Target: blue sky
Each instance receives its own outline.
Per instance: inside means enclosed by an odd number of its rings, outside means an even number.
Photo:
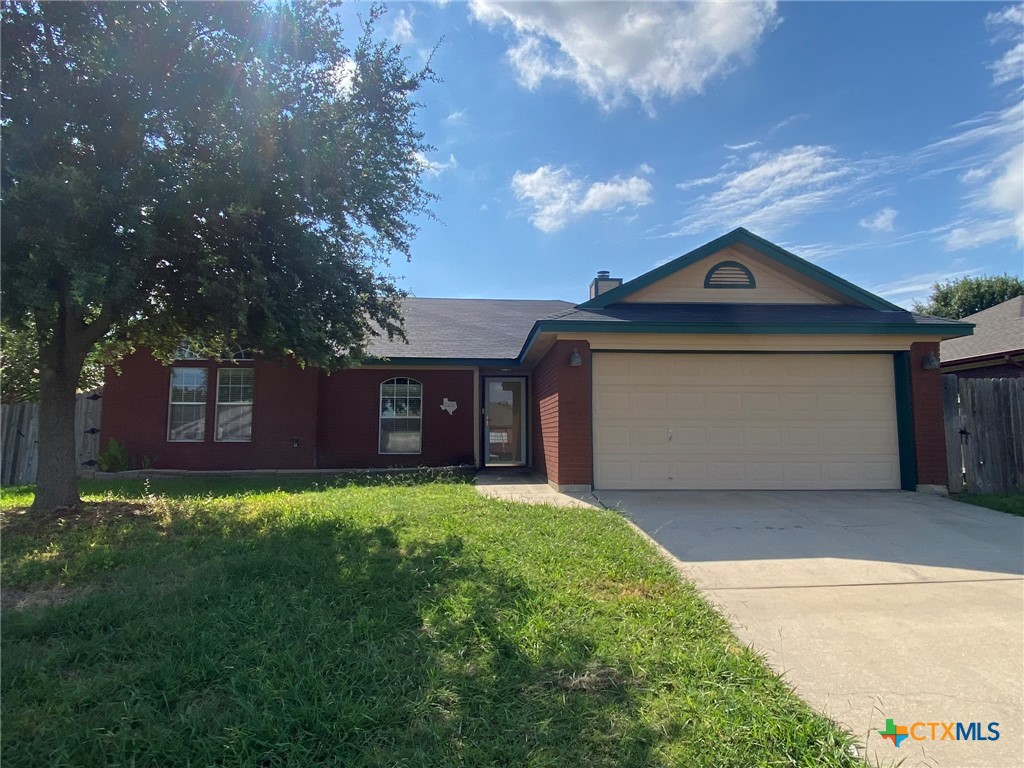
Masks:
[[[423,89],[420,125],[436,150],[426,155],[426,186],[439,195],[435,221],[424,220],[410,262],[391,265],[400,285],[417,296],[584,299],[589,282],[598,268],[629,279],[741,225],[902,306],[927,296],[934,280],[968,275],[1024,272],[1024,6],[999,3],[560,3],[481,3],[391,3],[378,31],[400,44],[411,65],[418,67],[440,39],[431,65],[444,82]]]

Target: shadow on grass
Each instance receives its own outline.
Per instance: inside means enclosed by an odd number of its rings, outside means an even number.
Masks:
[[[596,642],[583,633],[531,634],[529,607],[539,598],[522,582],[469,555],[458,537],[431,539],[411,535],[401,521],[361,528],[339,518],[303,520],[301,525],[266,527],[251,521],[194,516],[170,519],[162,536],[141,535],[135,564],[113,574],[100,589],[61,605],[5,612],[3,621],[2,758],[9,765],[402,765],[640,765],[650,762],[654,735],[639,722],[637,696],[627,672],[594,657]],[[161,524],[146,520],[133,524],[158,529]]]

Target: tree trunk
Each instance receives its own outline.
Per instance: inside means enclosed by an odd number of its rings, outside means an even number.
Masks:
[[[35,496],[32,510],[37,511],[79,506],[76,449],[76,436],[74,432],[77,385],[81,373],[82,361],[75,365],[73,361],[66,361],[58,371],[50,370],[45,363],[41,366],[40,373],[38,451],[38,463]]]
[[[40,371],[38,453],[36,488],[32,511],[40,511],[79,506],[75,426],[75,412],[77,388],[87,353],[110,328],[112,311],[105,305],[92,323],[86,323],[67,295],[62,282],[58,287],[60,298],[57,304],[55,322],[42,311],[36,315],[36,329],[40,332],[39,367]],[[42,331],[48,327],[53,330],[45,340]]]

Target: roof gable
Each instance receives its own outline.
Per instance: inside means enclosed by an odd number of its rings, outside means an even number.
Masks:
[[[843,304],[884,311],[903,309],[743,229],[739,228],[711,242],[580,305],[584,308],[601,308],[617,303],[744,303],[767,304]],[[723,262],[733,262],[751,272],[753,287],[705,286],[706,281],[712,282],[710,273]]]

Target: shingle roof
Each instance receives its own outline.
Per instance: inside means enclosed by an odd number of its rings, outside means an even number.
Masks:
[[[422,298],[408,297],[403,301],[402,308],[408,344],[379,337],[371,341],[368,351],[372,357],[407,358],[509,359],[517,357],[536,320],[573,308],[573,303],[556,300],[517,300]]]
[[[940,342],[940,357],[943,363],[1020,351],[1024,350],[1024,296],[1014,298],[978,313],[964,318],[962,322],[975,323],[974,335]]]
[[[630,324],[664,326],[679,325],[679,332],[687,332],[693,326],[801,326],[809,328],[855,327],[869,333],[874,326],[894,328],[905,325],[909,334],[918,331],[940,332],[944,326],[957,326],[950,333],[962,332],[962,325],[947,320],[914,314],[906,311],[885,311],[845,305],[697,304],[620,303],[601,308],[585,309],[566,301],[420,298],[408,297],[402,304],[408,344],[376,337],[370,344],[368,352],[372,357],[430,360],[511,360],[517,358],[535,325],[540,320],[539,331],[549,329],[551,324],[566,325],[601,323],[604,327]]]

